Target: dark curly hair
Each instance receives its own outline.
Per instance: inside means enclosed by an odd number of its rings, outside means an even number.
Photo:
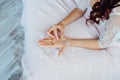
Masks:
[[[109,18],[109,16],[112,11],[113,8],[120,6],[120,4],[118,4],[120,1],[120,0],[101,0],[97,2],[92,6],[92,11],[90,13],[90,17],[86,20],[86,24],[88,24],[88,22],[92,24],[95,23],[99,24],[100,22],[101,21],[110,19]]]

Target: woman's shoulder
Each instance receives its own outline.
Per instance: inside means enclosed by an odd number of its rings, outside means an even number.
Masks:
[[[108,26],[112,25],[110,26],[120,26],[120,14],[116,13],[112,13],[114,14],[111,14],[109,19],[107,20],[105,24],[107,25],[105,26],[109,25]]]
[[[120,14],[111,13],[110,16],[111,17],[107,20],[101,21],[100,24],[102,26],[108,27],[107,26],[109,27],[110,26],[119,26],[120,28]]]
[[[109,19],[104,21],[100,23],[100,25],[105,27],[105,31],[107,31],[111,34],[112,33],[116,34],[114,33],[120,33],[119,30],[120,32],[120,15],[118,14],[114,14],[110,15],[110,18]]]

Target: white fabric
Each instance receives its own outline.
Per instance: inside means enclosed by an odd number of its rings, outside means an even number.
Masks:
[[[109,47],[115,44],[116,42],[117,44],[117,42],[120,38],[120,21],[119,23],[120,19],[120,12],[119,14],[116,12],[115,12],[110,15],[110,19],[106,21],[102,22],[102,26],[106,27],[105,28],[105,30],[99,37],[99,41],[98,42],[100,47],[103,48]]]
[[[61,57],[57,57],[58,49],[42,47],[38,43],[39,40],[44,38],[47,36],[46,31],[53,25],[61,20],[65,17],[76,7],[77,7],[76,1],[72,0],[28,0],[24,1],[24,9],[22,19],[22,23],[24,27],[25,25],[25,53],[22,60],[22,64],[24,71],[24,75],[26,80],[120,80],[120,53],[120,46],[118,45],[112,46],[104,50],[91,50],[83,48],[75,47],[71,47],[67,49]],[[71,38],[80,38],[89,39],[98,37],[98,33],[94,27],[88,28],[85,23],[86,19],[82,17],[82,18],[72,23],[65,28],[65,36],[67,36]],[[88,9],[87,13],[85,14],[86,18],[88,13],[90,9]],[[101,32],[104,29],[100,29]],[[83,6],[85,5],[80,4]]]
[[[79,9],[84,11],[84,10],[88,8],[90,1],[91,0],[75,0],[75,2],[77,6],[78,9],[79,7]]]

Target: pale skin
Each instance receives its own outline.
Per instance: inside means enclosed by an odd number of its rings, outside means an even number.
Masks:
[[[58,54],[58,56],[62,55],[65,49],[68,47],[72,46],[84,48],[95,50],[98,50],[103,49],[99,47],[98,42],[97,44],[98,39],[72,39],[64,36],[64,30],[65,26],[69,24],[74,21],[75,21],[81,17],[84,13],[85,12],[77,8],[75,8],[69,15],[57,24],[53,26],[53,27],[49,29],[47,33],[48,33],[49,37],[41,40],[39,42],[40,45],[47,47],[55,47],[60,48],[60,50]],[[97,1],[99,0],[91,0],[91,6]]]

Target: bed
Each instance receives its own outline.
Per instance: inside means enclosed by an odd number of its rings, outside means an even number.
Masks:
[[[57,23],[69,14],[73,9],[79,5],[79,0],[23,0],[24,6],[22,18],[22,25],[24,26],[25,32],[25,53],[23,57],[22,63],[24,71],[24,75],[26,80],[120,80],[120,47],[120,43],[116,45],[101,51],[95,50],[93,51],[98,53],[92,53],[92,50],[85,49],[81,48],[80,49],[76,48],[69,48],[61,57],[57,57],[58,49],[50,48],[46,48],[39,45],[38,42],[39,40],[44,38],[48,36],[46,32],[51,26]],[[78,38],[78,36],[73,34],[79,34],[79,32],[80,28],[76,29],[78,31],[73,31],[72,35],[68,32],[74,28],[71,27],[75,27],[80,26],[83,24],[79,24],[80,20],[76,20],[78,21],[74,22],[66,27],[65,31],[65,35],[72,38]],[[92,38],[90,37],[85,37],[86,36],[82,35],[81,38]],[[67,51],[71,52],[70,54],[66,54]],[[84,30],[82,34],[87,33]],[[75,50],[80,53],[74,53]],[[90,36],[92,35],[86,34]],[[93,35],[96,36],[98,35]],[[83,52],[86,51],[85,53]]]

